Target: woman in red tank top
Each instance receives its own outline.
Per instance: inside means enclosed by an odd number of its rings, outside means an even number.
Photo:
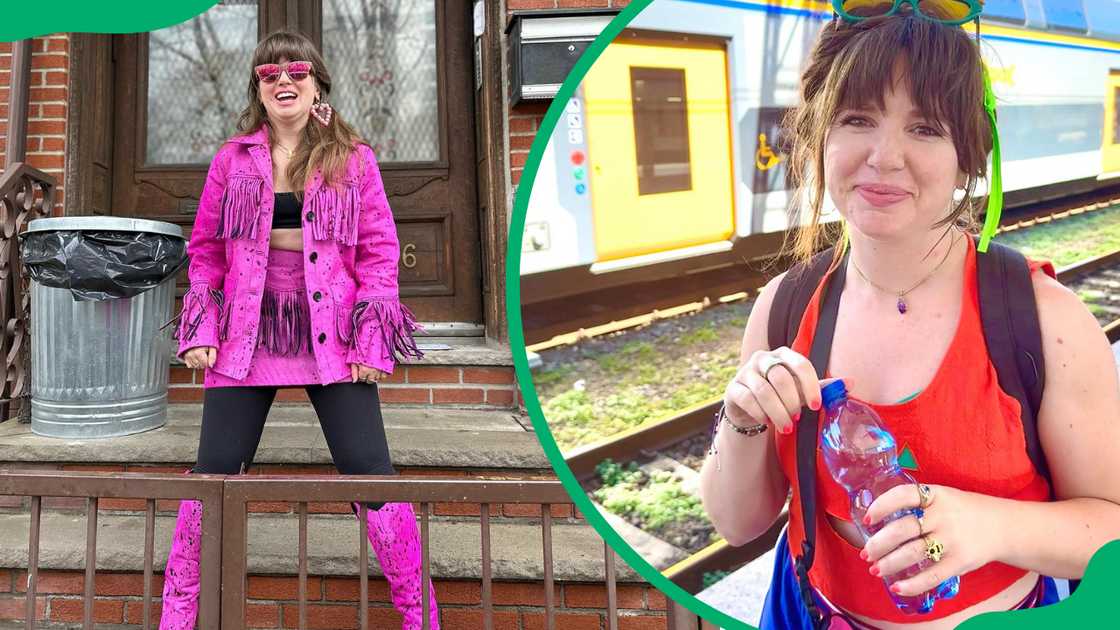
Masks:
[[[849,518],[847,497],[817,457],[816,559],[808,575],[818,605],[857,627],[953,627],[972,615],[1055,601],[1053,578],[1079,579],[1096,549],[1120,535],[1120,468],[1110,462],[1110,449],[1120,441],[1120,387],[1112,354],[1100,327],[1078,298],[1055,280],[1049,264],[1031,263],[1047,380],[1037,423],[1051,482],[1039,474],[1026,453],[1019,403],[1000,388],[980,326],[976,269],[977,243],[969,231],[976,183],[986,175],[993,134],[983,101],[983,73],[978,45],[964,30],[905,11],[858,22],[836,20],[824,27],[801,80],[801,104],[789,118],[790,171],[799,187],[793,198],[809,202],[796,250],[803,262],[823,243],[848,253],[848,264],[833,271],[845,274],[827,373],[845,379],[851,396],[871,404],[912,460],[912,474],[929,492],[903,486],[878,497],[868,513],[874,523],[899,510],[924,506],[924,516],[894,520],[865,542]],[[766,325],[779,277],[770,282],[756,301],[744,334],[740,369],[726,389],[724,414],[701,474],[701,495],[716,529],[734,546],[755,539],[774,523],[792,490],[789,531],[781,540],[763,626],[798,628],[813,625],[792,578],[790,549],[799,550],[804,537],[798,495],[794,433],[802,408],[820,409],[820,382],[807,357],[819,315],[820,287],[810,303],[792,348],[769,348]],[[890,600],[882,580],[925,559],[936,559],[928,570],[893,585],[899,595],[918,595],[953,576],[961,576],[961,592],[922,616],[903,615]],[[826,195],[843,219],[834,226],[821,225]]]

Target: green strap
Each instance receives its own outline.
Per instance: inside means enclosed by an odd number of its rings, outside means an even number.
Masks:
[[[983,64],[984,106],[989,119],[992,133],[992,162],[988,200],[985,221],[980,237],[978,247],[978,252],[987,252],[988,245],[998,229],[1003,203],[1002,177],[1000,144],[997,125],[996,108],[996,102],[987,65]]]
[[[924,389],[920,389],[912,394],[903,398],[894,404],[902,404],[910,401],[914,399],[920,395],[924,390]]]

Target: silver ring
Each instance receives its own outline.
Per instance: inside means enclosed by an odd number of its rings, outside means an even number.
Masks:
[[[772,354],[768,354],[759,361],[759,368],[764,380],[768,380],[768,373],[775,367],[779,365],[784,365],[784,362],[778,357]]]

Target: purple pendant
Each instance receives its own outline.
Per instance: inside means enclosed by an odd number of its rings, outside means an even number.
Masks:
[[[897,303],[897,307],[900,314],[904,314],[907,312],[908,308],[906,303],[902,297],[899,297]]]

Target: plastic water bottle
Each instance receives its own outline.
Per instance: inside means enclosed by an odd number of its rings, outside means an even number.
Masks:
[[[920,511],[916,508],[901,510],[868,527],[862,523],[871,502],[891,488],[901,485],[915,485],[915,480],[899,466],[896,442],[873,409],[862,403],[848,399],[846,386],[838,379],[822,387],[823,429],[821,440],[825,461],[834,479],[845,488],[849,496],[851,518],[865,541],[891,521]],[[884,576],[888,594],[899,609],[908,614],[931,612],[936,600],[952,598],[959,590],[959,576],[948,578],[934,589],[917,596],[898,596],[889,590],[891,584],[916,575],[932,565],[932,560],[923,558],[921,562],[890,576]]]

